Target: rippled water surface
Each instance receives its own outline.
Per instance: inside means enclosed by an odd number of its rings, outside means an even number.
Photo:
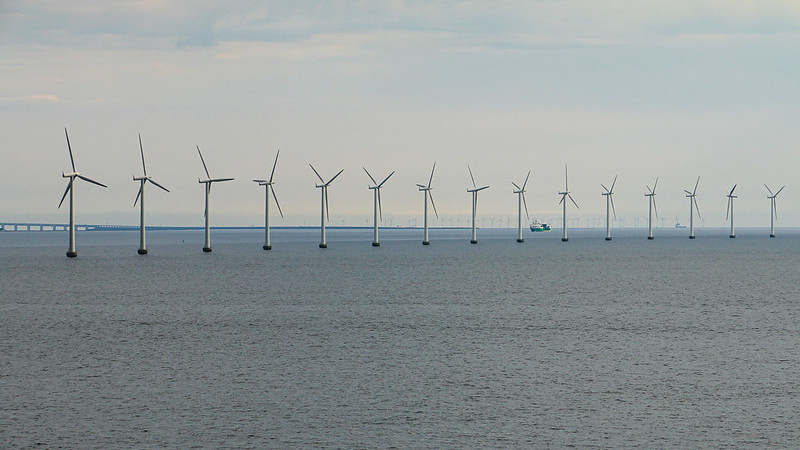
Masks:
[[[737,239],[729,239],[725,230],[701,230],[692,242],[680,231],[659,229],[655,241],[646,241],[644,230],[624,230],[608,243],[600,230],[577,230],[566,244],[554,233],[526,234],[525,244],[516,244],[514,230],[479,230],[479,245],[469,245],[469,230],[431,230],[431,247],[421,246],[421,230],[386,230],[380,248],[372,248],[370,230],[331,230],[328,249],[318,249],[316,230],[275,230],[272,252],[263,251],[259,231],[213,232],[214,252],[202,254],[202,232],[149,232],[150,256],[137,256],[137,233],[82,232],[78,235],[79,258],[67,260],[65,232],[0,233],[0,447],[347,447],[542,447],[555,446],[733,447],[800,446],[800,288],[797,283],[800,230],[780,230],[777,239],[767,239],[765,230],[740,230]]]

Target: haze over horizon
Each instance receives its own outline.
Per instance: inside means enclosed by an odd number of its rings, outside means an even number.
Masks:
[[[688,200],[683,192],[701,175],[697,199],[706,226],[725,226],[726,193],[737,183],[736,226],[769,226],[769,203],[764,183],[774,190],[788,185],[778,199],[778,226],[800,226],[800,184],[797,179],[800,105],[800,3],[789,1],[736,2],[718,1],[521,2],[405,1],[376,2],[246,1],[225,4],[209,1],[112,1],[54,2],[41,0],[0,2],[0,145],[4,150],[0,187],[0,220],[67,222],[68,208],[56,209],[66,184],[60,173],[71,169],[63,128],[68,127],[77,170],[110,187],[76,185],[76,222],[137,224],[139,210],[132,205],[139,186],[130,176],[142,174],[137,134],[141,132],[149,173],[173,192],[148,191],[148,222],[154,225],[201,226],[203,218],[203,169],[194,146],[200,146],[212,177],[236,176],[236,181],[213,187],[211,203],[211,226],[261,224],[264,190],[250,180],[267,176],[278,148],[281,152],[276,172],[276,191],[286,218],[273,214],[272,226],[319,224],[319,194],[309,162],[326,178],[345,169],[329,190],[331,223],[362,226],[371,220],[372,196],[362,165],[379,179],[396,170],[382,190],[384,225],[408,225],[410,220],[422,221],[422,194],[415,185],[426,181],[436,160],[433,196],[445,224],[456,217],[464,226],[471,210],[469,163],[479,184],[492,186],[480,195],[478,218],[516,218],[516,199],[511,181],[520,183],[531,169],[527,198],[532,218],[560,218],[558,191],[564,188],[564,164],[569,164],[570,191],[582,209],[568,212],[583,222],[606,215],[602,187],[619,175],[614,198],[618,217],[647,220],[646,189],[658,176],[657,209],[668,225],[688,222]]]

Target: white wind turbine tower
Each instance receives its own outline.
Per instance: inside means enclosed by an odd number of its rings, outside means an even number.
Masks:
[[[616,218],[615,210],[613,202],[613,190],[618,176],[615,176],[610,189],[601,184],[601,187],[606,191],[601,195],[606,196],[606,204],[607,208],[606,217],[606,235],[605,240],[608,241],[612,240],[610,232],[610,213],[613,212],[615,220]]]
[[[526,216],[529,219],[528,209],[524,194],[526,192],[525,188],[526,186],[531,172],[529,170],[523,183],[522,188],[512,181],[512,185],[517,189],[512,192],[518,195],[518,233],[517,242],[521,243],[525,241],[522,237],[522,214],[521,216],[523,205],[524,205]]]
[[[269,209],[269,205],[270,191],[282,218],[283,216],[277,197],[274,190],[274,183],[273,178],[279,154],[279,150],[278,150],[269,179],[267,180],[254,179],[253,181],[258,183],[259,186],[265,186],[265,243],[262,248],[265,250],[271,250],[272,248],[270,238]]]
[[[700,176],[698,176],[694,190],[691,192],[687,190],[684,190],[688,199],[689,197],[690,209],[690,214],[689,229],[690,233],[689,235],[689,239],[695,239],[694,229],[693,222],[693,218],[694,210],[697,209],[698,218],[700,218],[699,206],[697,205],[696,198],[696,193],[699,183]]]
[[[151,177],[147,175],[142,143],[140,133],[139,138],[140,150],[143,168],[143,176],[139,177],[133,177],[133,181],[140,181],[140,188],[134,203],[135,208],[137,201],[141,200],[140,203],[140,245],[138,250],[138,254],[143,255],[147,254],[145,235],[145,186],[147,182],[150,182],[156,186],[169,193],[170,191],[155,181]]]
[[[649,205],[648,228],[649,233],[647,239],[650,240],[654,239],[652,222],[653,216],[653,211],[655,210],[656,219],[658,219],[657,207],[655,203],[655,198],[657,185],[658,181],[658,176],[655,181],[654,185],[652,189],[646,185],[649,192],[643,195],[649,198]]]
[[[769,187],[765,183],[765,187],[766,187],[770,194],[767,198],[770,199],[771,209],[770,233],[770,237],[773,238],[775,237],[774,228],[774,222],[777,217],[776,200],[777,195],[785,188],[785,185],[780,188],[777,192],[773,193]]]
[[[211,178],[201,152],[200,151],[199,146],[197,146],[198,153],[200,157],[205,171],[208,178],[204,180],[198,179],[199,184],[205,184],[205,207],[204,211],[205,223],[205,244],[202,251],[207,253],[212,251],[210,244],[209,210],[209,198],[211,186],[214,182],[221,182],[235,180],[231,177],[225,178]]]
[[[566,200],[567,196],[579,210],[579,207],[572,197],[568,188],[568,178],[567,165],[565,165],[565,190],[558,193],[562,197],[559,204],[563,204],[562,223],[562,228],[563,232],[562,237],[562,241],[564,242],[568,241],[567,229],[566,208],[567,204]]]
[[[376,181],[367,170],[366,168],[363,168],[370,179],[374,184],[368,188],[374,191],[374,203],[373,207],[374,217],[374,238],[372,244],[373,248],[380,246],[378,235],[378,220],[380,214],[380,219],[382,222],[382,208],[381,203],[380,190],[385,182],[395,173],[394,171],[387,176],[382,182],[378,183]]]
[[[315,186],[321,189],[321,241],[318,248],[327,248],[326,237],[326,230],[325,226],[326,222],[326,216],[329,221],[328,199],[327,188],[343,171],[343,169],[341,170],[328,181],[326,183],[324,180],[312,165],[309,164],[316,175],[322,183]]]
[[[91,179],[76,171],[74,160],[68,135],[66,127],[65,132],[72,168],[72,172],[68,173],[62,172],[62,178],[69,178],[69,182],[62,198],[59,204],[59,209],[62,204],[69,192],[70,198],[69,225],[69,247],[66,256],[72,258],[77,256],[75,237],[74,208],[74,183],[76,178],[107,188],[107,186]]]
[[[428,226],[428,199],[429,197],[435,213],[435,214],[438,219],[438,213],[435,206],[431,192],[432,186],[432,179],[434,174],[435,168],[436,163],[434,162],[431,173],[428,185],[417,184],[419,191],[423,191],[424,195],[424,239],[422,243],[424,245],[430,245],[429,239]]]
[[[726,221],[730,216],[730,238],[735,238],[734,225],[734,199],[739,197],[732,194],[737,186],[736,183],[731,190],[727,195],[728,199],[728,204],[726,214]]]
[[[490,186],[485,186],[478,188],[475,182],[470,166],[468,164],[468,170],[470,174],[471,180],[473,185],[473,189],[467,189],[467,193],[468,192],[472,193],[472,235],[470,243],[473,244],[477,244],[476,223],[476,216],[477,204],[478,192],[485,189],[489,188]]]

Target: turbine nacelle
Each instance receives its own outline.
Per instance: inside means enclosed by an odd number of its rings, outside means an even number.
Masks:
[[[376,198],[378,211],[380,219],[382,220],[382,206],[381,201],[380,190],[382,187],[395,172],[395,171],[391,172],[382,182],[378,183],[375,179],[367,170],[365,167],[362,167],[365,172],[371,180],[373,184],[372,186],[368,186],[368,189],[375,191]],[[376,235],[376,239],[372,244],[377,244],[377,233]]]
[[[614,217],[616,219],[615,207],[613,201],[613,189],[614,189],[617,178],[617,176],[615,176],[610,189],[605,187],[602,183],[601,187],[606,191],[600,194],[606,196],[609,201],[610,199],[610,206],[611,206]]]
[[[525,189],[531,173],[529,170],[524,181],[521,187],[512,181],[511,184],[517,189],[511,192],[518,194],[521,198],[525,208],[526,216],[530,219],[528,211],[527,204],[524,193],[527,191]],[[521,222],[520,225],[521,228]]]
[[[473,185],[473,189],[467,189],[467,192],[478,192],[485,189],[489,188],[491,186],[485,186],[478,188],[475,182],[473,174],[471,170],[471,168],[468,164],[468,170],[470,175],[471,181]]]
[[[734,195],[733,194],[737,186],[737,184],[735,184],[729,193],[725,195],[729,198],[728,199],[726,213],[726,222],[730,216],[732,218],[733,203],[733,199],[738,198],[738,196]],[[732,226],[732,231],[733,229],[733,224]],[[733,236],[733,232],[731,235]]]
[[[436,162],[434,162],[432,168],[428,184],[426,185],[420,184],[416,184],[418,188],[418,191],[423,191],[426,199],[429,197],[436,216],[438,219],[438,213],[431,193],[432,187],[432,181],[434,174],[435,170]]]
[[[771,189],[765,184],[764,184],[766,188],[771,195],[768,195],[767,198],[770,199],[775,199],[780,192],[785,188],[785,185],[780,188],[777,192],[773,193]]]

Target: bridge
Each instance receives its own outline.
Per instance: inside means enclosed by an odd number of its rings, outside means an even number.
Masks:
[[[45,223],[23,222],[0,222],[0,231],[11,232],[38,231],[69,231],[69,224],[61,223]],[[120,225],[98,224],[75,224],[76,231],[139,231],[139,225]],[[174,231],[183,230],[204,230],[203,226],[162,226],[148,225],[147,230],[170,230]],[[238,227],[210,227],[216,230],[246,230],[264,228],[262,227],[249,226],[245,227],[240,226]]]

